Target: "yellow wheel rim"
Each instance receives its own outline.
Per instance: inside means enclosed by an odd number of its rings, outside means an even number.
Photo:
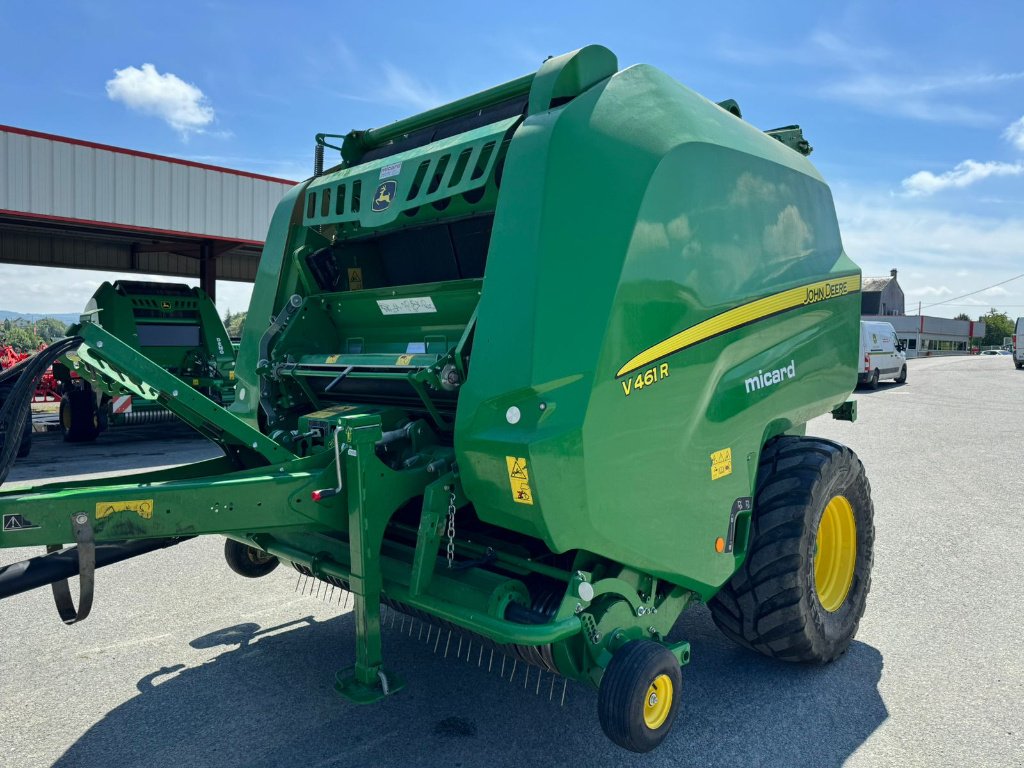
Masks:
[[[661,674],[651,683],[645,698],[643,715],[646,726],[652,730],[656,730],[664,724],[671,710],[674,692],[671,678],[665,674]]]
[[[70,406],[60,409],[60,415],[61,423],[65,431],[69,431],[71,428],[71,419]]]
[[[826,611],[835,612],[842,606],[852,585],[855,569],[857,549],[857,534],[855,518],[850,502],[844,496],[834,496],[826,506],[818,527],[814,560],[815,587],[819,601]]]

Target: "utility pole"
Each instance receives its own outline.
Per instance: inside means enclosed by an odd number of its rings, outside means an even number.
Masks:
[[[916,342],[917,350],[917,357],[923,357],[921,345],[922,340],[921,335],[923,323],[923,318],[921,314],[922,309],[921,305],[921,301],[919,301],[918,310],[918,314],[919,322],[918,320],[917,343]]]

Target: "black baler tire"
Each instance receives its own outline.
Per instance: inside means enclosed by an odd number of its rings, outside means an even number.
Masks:
[[[827,663],[845,653],[857,631],[870,587],[874,537],[873,512],[869,484],[861,462],[850,448],[821,438],[782,436],[766,445],[761,457],[753,514],[751,548],[742,566],[708,604],[714,621],[722,632],[737,643],[770,657],[793,662]],[[856,526],[856,555],[850,589],[836,611],[828,612],[821,604],[814,584],[814,556],[818,526],[827,503],[839,494],[850,502]]]
[[[897,384],[902,384],[906,383],[907,379],[907,368],[905,364],[904,364],[901,369],[900,373],[896,380]]]
[[[679,661],[666,647],[650,640],[634,640],[625,644],[614,653],[602,677],[598,695],[598,714],[603,731],[610,740],[628,750],[639,753],[649,752],[660,744],[670,731],[679,709],[681,689],[681,671]],[[653,730],[644,722],[643,711],[647,692],[653,681],[663,673],[670,678],[673,688],[671,708],[663,724]]]
[[[247,578],[259,578],[267,575],[278,567],[280,561],[273,556],[231,539],[225,539],[225,558],[229,567],[237,574]]]
[[[94,395],[90,390],[75,387],[62,396],[59,411],[59,421],[64,440],[68,442],[94,442],[100,433],[98,412]]]

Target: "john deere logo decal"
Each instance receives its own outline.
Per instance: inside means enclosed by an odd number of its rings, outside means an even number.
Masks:
[[[397,187],[397,182],[393,180],[389,180],[380,183],[376,190],[372,203],[372,210],[375,212],[381,212],[387,209],[392,203]]]
[[[161,305],[163,310],[166,311],[170,311],[172,306],[170,302],[168,301],[163,301]]]

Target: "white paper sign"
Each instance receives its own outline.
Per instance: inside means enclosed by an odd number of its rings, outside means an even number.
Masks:
[[[379,179],[383,180],[400,174],[402,166],[401,161],[383,166],[380,171]]]
[[[407,298],[383,300],[376,300],[383,315],[396,315],[430,313],[436,313],[437,311],[431,297],[416,297],[412,298]]]

